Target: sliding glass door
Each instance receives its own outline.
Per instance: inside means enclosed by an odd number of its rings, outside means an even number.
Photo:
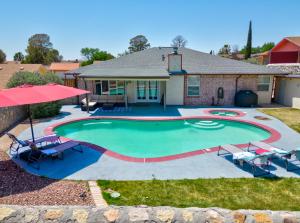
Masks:
[[[139,102],[159,102],[159,82],[157,81],[137,81],[136,84],[136,101]]]

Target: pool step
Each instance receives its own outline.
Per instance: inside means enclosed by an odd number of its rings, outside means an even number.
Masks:
[[[183,124],[187,125],[200,129],[219,129],[225,127],[225,125],[221,123],[214,121],[204,120],[206,121],[200,121],[193,123],[192,123],[185,121],[185,123]]]

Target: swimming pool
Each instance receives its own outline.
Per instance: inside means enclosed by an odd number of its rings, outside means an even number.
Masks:
[[[235,121],[218,118],[200,118],[184,119],[158,120],[144,120],[122,119],[104,119],[90,119],[74,121],[56,126],[53,130],[58,135],[71,139],[87,142],[96,145],[124,156],[139,158],[153,158],[170,156],[202,150],[226,144],[244,144],[250,141],[259,141],[269,139],[272,135],[270,131],[265,128],[243,121]]]

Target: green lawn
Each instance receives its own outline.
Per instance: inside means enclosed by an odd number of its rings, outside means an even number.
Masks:
[[[277,108],[273,109],[257,109],[260,111],[264,113],[272,116],[280,120],[290,127],[296,131],[300,133],[300,111],[299,109],[287,108]]]
[[[231,209],[260,209],[283,210],[300,210],[300,179],[290,178],[278,179],[246,178],[228,179],[222,178],[220,179],[207,179],[185,180],[170,180],[162,181],[158,180],[146,181],[109,181],[99,180],[98,184],[102,189],[104,198],[109,204],[116,205],[134,205],[163,206],[186,207],[219,207]],[[109,192],[111,190],[119,192],[122,195],[118,198],[111,198]]]

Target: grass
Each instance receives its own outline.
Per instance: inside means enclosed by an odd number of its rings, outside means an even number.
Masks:
[[[300,111],[299,109],[289,108],[276,108],[274,109],[259,109],[259,111],[272,116],[280,120],[290,127],[291,128],[300,133]]]
[[[104,199],[110,204],[115,205],[134,205],[163,206],[186,207],[219,207],[231,209],[257,209],[286,210],[300,211],[300,179],[293,178],[261,179],[244,178],[228,179],[222,178],[220,179],[173,180],[131,181],[113,181],[99,180],[97,181],[103,192]],[[111,198],[109,193],[111,190],[119,192],[122,195],[118,198]]]

